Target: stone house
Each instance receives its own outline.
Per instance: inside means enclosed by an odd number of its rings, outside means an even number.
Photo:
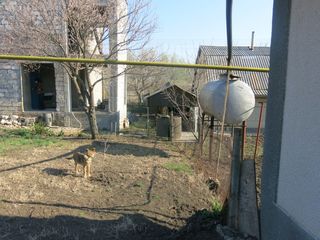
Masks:
[[[63,126],[70,126],[88,128],[87,116],[79,108],[77,98],[77,94],[73,85],[63,67],[58,63],[37,63],[37,70],[27,70],[24,63],[12,61],[0,61],[0,114],[26,116],[42,116],[45,114],[51,114],[53,120],[53,124]],[[125,70],[123,66],[106,67],[96,68],[95,71],[91,72],[89,77],[92,82],[96,80],[111,74],[116,77],[107,82],[103,81],[97,84],[94,89],[94,100],[96,106],[104,106],[97,111],[97,119],[98,127],[102,129],[112,130],[121,128],[127,116],[126,95],[126,78],[125,74],[118,75]],[[109,40],[109,46],[102,46],[111,48],[115,47],[119,42],[123,42],[126,34],[118,34],[117,36]],[[123,0],[119,0],[116,9],[116,14],[127,10],[127,3]],[[125,50],[116,54],[114,59],[123,60],[127,60],[127,53]],[[0,14],[0,39],[6,23],[1,18],[1,11]],[[119,29],[124,27],[122,22],[118,21],[117,25],[112,27],[118,32],[124,32]],[[66,29],[64,21],[59,21],[57,28]],[[68,40],[68,32],[66,30],[64,34],[67,44]],[[99,0],[98,5],[103,6],[104,0]],[[4,1],[0,4],[11,4],[11,2]]]

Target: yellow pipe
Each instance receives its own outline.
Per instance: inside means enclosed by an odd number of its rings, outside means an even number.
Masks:
[[[140,61],[142,62],[132,61],[122,61],[118,60],[100,59],[94,59],[76,58],[54,57],[31,56],[9,55],[0,55],[0,60],[21,60],[26,61],[49,62],[75,62],[82,63],[101,64],[105,64],[128,65],[145,66],[164,67],[187,68],[206,69],[229,70],[243,71],[260,72],[269,72],[269,68],[255,68],[251,67],[229,66],[214,65],[194,64],[173,63],[159,62],[148,62]]]

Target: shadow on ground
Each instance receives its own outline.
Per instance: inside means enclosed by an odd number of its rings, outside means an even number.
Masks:
[[[212,219],[208,218],[200,211],[191,216],[186,226],[179,230],[175,230],[155,222],[151,220],[147,217],[141,214],[124,214],[115,220],[94,220],[82,217],[66,216],[63,215],[50,218],[18,217],[0,216],[0,233],[1,239],[6,240],[44,239],[49,240],[76,240],[80,239],[101,240],[115,240],[119,239],[124,240],[161,240],[221,240],[215,230],[216,224]]]
[[[93,220],[81,217],[65,216],[57,216],[49,219],[39,218],[12,217],[2,216],[0,218],[0,235],[2,240],[11,240],[40,239],[53,240],[57,239],[66,240],[87,239],[96,240],[120,239],[125,240],[130,239],[134,240],[151,239],[163,239],[172,235],[175,231],[168,228],[152,222],[144,216],[140,214],[126,214],[115,220]]]
[[[50,168],[46,168],[41,171],[49,175],[58,176],[66,176],[71,174],[69,172],[68,174],[68,169],[64,169]]]
[[[48,162],[53,161],[69,158],[71,157],[72,159],[72,154],[79,151],[82,152],[84,152],[86,148],[90,147],[92,145],[83,145],[71,151],[49,158],[25,164],[21,164],[16,166],[4,169],[0,169],[0,173],[14,171],[23,168],[29,167],[40,164]],[[44,170],[47,174],[54,175],[54,171],[58,169],[46,169],[48,170]],[[59,175],[61,174],[56,174]]]
[[[115,155],[131,155],[140,157],[141,156],[158,156],[167,158],[169,155],[168,153],[162,150],[155,147],[147,147],[134,144],[122,143],[110,142],[106,143],[101,141],[94,141],[93,144],[97,149],[98,151],[105,152],[108,154]]]

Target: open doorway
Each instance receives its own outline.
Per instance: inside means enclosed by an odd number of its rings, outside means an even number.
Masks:
[[[56,107],[56,94],[55,79],[54,64],[42,64],[22,65],[23,75],[22,79],[23,91],[23,98],[24,108],[26,111],[45,110],[55,111]]]

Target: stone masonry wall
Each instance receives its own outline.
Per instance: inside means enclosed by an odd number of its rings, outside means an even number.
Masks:
[[[21,84],[21,77],[20,68],[19,64],[0,61],[0,113],[8,114],[22,112],[22,105]]]
[[[64,69],[59,62],[54,64],[55,76],[56,98],[56,103],[57,103],[56,107],[56,111],[59,112],[68,112],[69,110],[69,78]]]

